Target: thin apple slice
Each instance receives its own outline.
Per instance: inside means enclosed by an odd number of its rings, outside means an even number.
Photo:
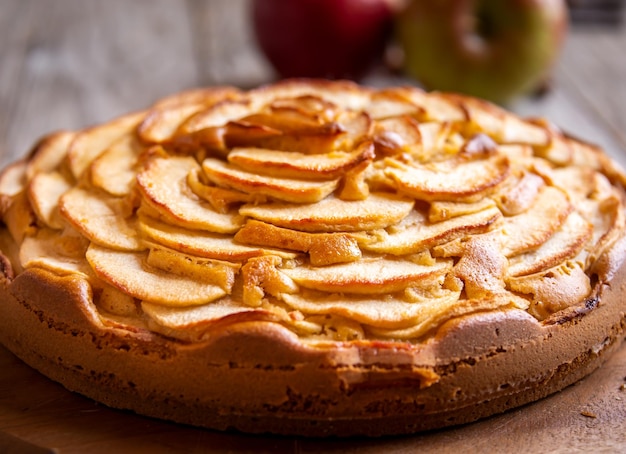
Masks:
[[[362,256],[356,238],[344,233],[309,233],[278,227],[255,220],[249,220],[235,235],[234,240],[240,243],[294,250],[309,253],[311,265],[319,266],[358,260]]]
[[[447,99],[437,92],[428,93],[416,87],[407,87],[409,86],[395,89],[399,96],[404,97],[412,103],[419,107],[423,113],[419,118],[423,121],[448,122],[462,122],[466,120],[466,114],[457,104]]]
[[[317,202],[331,194],[337,187],[339,179],[328,181],[317,181],[282,178],[261,175],[243,170],[217,159],[207,157],[202,164],[202,168],[206,177],[216,185],[234,189],[248,193],[256,192],[282,201],[298,203],[312,203]]]
[[[24,237],[35,234],[37,229],[37,217],[27,197],[26,191],[22,191],[12,197],[2,200],[3,206],[6,201],[7,205],[3,207],[2,220],[15,242],[19,244],[23,241]]]
[[[535,200],[540,190],[545,184],[544,180],[539,176],[533,173],[525,172],[521,176],[513,178],[514,183],[504,190],[495,195],[494,198],[503,214],[507,216],[513,216],[521,213],[529,209]]]
[[[507,158],[495,154],[484,159],[466,160],[455,160],[430,163],[422,165],[416,163],[409,165],[394,159],[388,159],[389,168],[384,173],[393,179],[401,191],[419,200],[433,201],[438,200],[450,200],[457,201],[461,199],[468,201],[475,199],[488,192],[505,180],[510,170],[510,164]]]
[[[459,104],[466,112],[472,128],[479,132],[485,133],[493,138],[500,143],[520,143],[541,146],[547,146],[550,142],[550,135],[546,128],[532,122],[524,120],[513,114],[487,101],[453,94],[444,94],[445,97]]]
[[[144,169],[137,176],[137,182],[145,202],[167,219],[173,223],[187,228],[203,230],[216,233],[232,233],[238,230],[243,223],[243,219],[236,213],[219,213],[207,202],[195,195],[189,186],[187,180],[188,174],[193,171],[199,169],[199,165],[193,158],[184,156],[166,157],[154,155],[146,164]]]
[[[454,308],[461,305],[458,291],[450,291],[443,289],[435,296],[419,302],[411,302],[392,296],[378,295],[374,297],[367,297],[366,295],[322,294],[305,290],[296,294],[285,294],[280,296],[288,305],[305,314],[338,315],[368,325],[368,329],[376,328],[381,329],[414,329],[418,332],[413,334],[412,338],[426,332],[429,327],[436,327],[438,322],[447,317],[452,317],[454,313]]]
[[[430,223],[425,214],[415,210],[397,225],[390,228],[390,232],[380,233],[377,241],[361,245],[363,249],[379,253],[384,253],[396,255],[406,255],[416,253],[424,249],[429,248],[471,235],[481,234],[489,231],[497,220],[501,218],[501,213],[495,206],[475,213],[456,217],[440,222]]]
[[[76,186],[62,195],[59,200],[59,209],[62,216],[82,234],[95,243],[115,249],[127,251],[138,251],[144,248],[136,230],[136,219],[132,214],[132,209],[129,205],[128,200]]]
[[[175,307],[206,304],[216,300],[227,294],[220,286],[208,281],[168,272],[151,266],[146,263],[148,252],[132,252],[115,250],[98,246],[92,243],[86,253],[86,258],[97,276],[109,284],[140,300]]]
[[[170,138],[186,120],[195,114],[223,100],[238,96],[240,92],[232,87],[210,87],[186,91],[164,99],[160,101],[152,107],[141,124],[138,128],[138,133],[141,140],[150,143],[160,143]]]
[[[536,198],[535,202],[528,210],[515,216],[502,218],[502,226],[498,229],[503,253],[508,257],[510,257],[536,249],[548,240],[563,224],[573,209],[566,193],[556,187],[543,186]]]
[[[422,137],[418,121],[409,116],[401,116],[397,117],[387,118],[376,121],[373,128],[374,142],[378,155],[394,155],[402,153],[419,153],[422,149]]]
[[[381,228],[385,228],[402,220],[410,213],[414,205],[414,200],[392,194],[379,192],[371,194],[366,200],[348,201],[330,197],[314,204],[294,204],[282,203],[251,205],[244,205],[240,210],[240,214],[282,227],[309,232],[354,232]]]
[[[95,186],[114,196],[121,197],[129,195],[134,187],[136,175],[136,166],[138,157],[142,149],[138,138],[134,135],[125,135],[116,141],[93,161],[90,167],[91,182]]]
[[[89,279],[93,279],[94,275],[88,263],[85,259],[85,253],[89,245],[89,241],[85,237],[70,229],[61,235],[55,230],[44,228],[39,230],[36,235],[25,237],[20,247],[19,257],[21,265],[26,269],[34,267],[44,268],[59,275],[76,274]]]
[[[235,99],[227,99],[209,106],[205,109],[197,112],[180,125],[178,129],[178,134],[188,134],[209,128],[221,127],[232,121],[240,120],[242,118],[255,112],[255,107],[250,101],[245,98],[239,98]]]
[[[437,201],[431,203],[428,212],[428,221],[434,223],[448,220],[459,216],[463,216],[478,213],[496,206],[494,199],[486,198],[472,203]]]
[[[521,254],[511,258],[509,262],[508,274],[511,276],[519,276],[533,274],[554,267],[563,262],[576,256],[581,250],[591,237],[593,233],[593,226],[587,221],[576,211],[572,211],[563,224],[550,238],[537,249],[529,253]]]
[[[257,193],[252,194],[207,184],[206,179],[200,167],[191,171],[188,175],[187,182],[194,194],[203,199],[209,202],[214,209],[221,213],[225,213],[245,203],[267,203],[267,197]]]
[[[231,236],[216,234],[195,230],[191,230],[171,225],[157,220],[148,216],[140,216],[139,229],[149,240],[180,252],[200,257],[231,261],[243,261],[252,257],[269,254],[278,255],[286,259],[293,259],[298,256],[291,252],[275,250],[269,247],[264,248],[252,247],[234,242]]]
[[[63,194],[71,189],[73,185],[66,177],[58,172],[54,171],[49,173],[38,173],[31,179],[27,189],[30,202],[38,218],[47,226],[54,229],[62,229],[66,224],[60,214],[58,204],[59,200]]]
[[[371,95],[369,105],[364,109],[372,119],[377,120],[406,116],[415,117],[423,116],[425,110],[418,106],[402,94],[402,89],[388,88],[375,91]]]
[[[331,292],[361,294],[384,294],[401,291],[421,281],[443,276],[451,270],[451,262],[445,261],[439,261],[429,267],[407,261],[398,261],[382,258],[375,259],[366,259],[356,262],[331,265],[322,267],[302,266],[295,268],[285,268],[280,270],[297,284],[303,287],[324,292]]]
[[[78,179],[89,166],[94,159],[121,137],[128,134],[134,134],[135,130],[145,116],[145,112],[137,112],[120,117],[101,125],[85,129],[78,133],[76,135],[69,146],[67,157],[69,168],[73,176]]]
[[[0,174],[0,195],[8,199],[23,191],[26,187],[27,181],[26,174],[27,176],[27,161],[21,160],[13,163],[4,168]]]
[[[374,155],[373,146],[369,141],[350,152],[336,151],[325,154],[306,154],[295,152],[272,150],[256,148],[235,148],[228,154],[228,161],[247,171],[260,173],[276,177],[306,179],[321,179],[325,180],[338,178],[348,170],[369,159],[373,159]]]
[[[38,172],[50,172],[59,168],[66,156],[70,144],[75,137],[75,133],[68,131],[58,131],[43,138],[36,146],[28,160],[26,171],[27,180],[30,181]]]

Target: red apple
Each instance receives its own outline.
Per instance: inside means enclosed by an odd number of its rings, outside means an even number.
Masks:
[[[504,103],[519,95],[536,89],[547,77],[551,67],[560,51],[568,22],[566,0],[411,0],[408,6],[399,16],[396,24],[398,39],[404,50],[405,58],[404,67],[407,74],[413,76],[429,89],[461,92]]]
[[[317,77],[337,79],[341,78],[358,79],[366,74],[376,60],[381,58],[392,28],[395,6],[399,0],[254,0],[252,6],[252,22],[259,47],[281,77]]]

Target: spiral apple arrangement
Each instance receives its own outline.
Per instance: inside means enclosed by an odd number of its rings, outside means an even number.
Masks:
[[[259,47],[280,77],[319,77],[333,79],[362,79],[374,65],[381,62],[392,40],[402,50],[403,58],[401,68],[406,75],[415,79],[427,89],[460,92],[502,103],[535,90],[549,78],[550,71],[561,50],[568,25],[568,13],[566,0],[268,0],[252,0],[252,23]]]

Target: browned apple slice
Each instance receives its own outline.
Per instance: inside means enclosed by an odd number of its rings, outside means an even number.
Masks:
[[[374,142],[378,155],[393,155],[403,153],[412,153],[416,154],[422,151],[422,139],[419,122],[410,116],[402,116],[378,120],[373,126]]]
[[[353,293],[358,294],[380,294],[401,291],[421,281],[437,276],[441,276],[451,270],[451,262],[445,261],[440,261],[431,266],[426,266],[406,261],[398,261],[382,258],[364,259],[358,262],[331,265],[323,267],[302,266],[295,268],[285,268],[280,270],[300,286],[325,292]]]
[[[110,194],[116,196],[121,197],[129,195],[135,183],[137,159],[141,151],[141,146],[139,140],[133,135],[125,135],[114,143],[94,160],[90,167],[90,171],[91,181],[93,185],[104,190]]]
[[[248,193],[255,192],[284,201],[298,203],[314,203],[326,197],[334,191],[337,187],[339,180],[323,181],[317,181],[282,178],[261,175],[243,170],[217,159],[207,157],[202,164],[202,168],[207,178],[215,184],[224,187],[231,188]]]
[[[309,232],[335,232],[342,231],[353,232],[387,227],[398,222],[410,213],[414,204],[414,200],[392,194],[382,193],[371,193],[367,199],[359,201],[348,201],[329,197],[315,204],[292,204],[282,203],[251,205],[244,205],[240,210],[240,214],[282,227]]]
[[[163,99],[151,108],[138,129],[139,137],[144,141],[150,143],[160,143],[170,138],[186,120],[196,113],[204,110],[209,106],[213,105],[225,99],[238,96],[240,92],[233,87],[211,87],[188,91]]]
[[[196,277],[184,276],[152,267],[146,263],[148,252],[135,252],[119,251],[91,244],[87,251],[86,258],[97,276],[114,287],[140,300],[171,306],[184,306],[205,304],[225,296],[226,292],[219,286],[208,280],[203,280]]]
[[[429,222],[426,215],[417,210],[413,212],[397,225],[392,227],[388,233],[379,233],[379,240],[361,245],[363,249],[375,252],[397,255],[406,255],[415,253],[428,248],[470,235],[480,234],[489,231],[497,220],[501,217],[501,213],[495,206],[472,214],[455,217],[445,221],[433,223]]]
[[[472,203],[437,201],[431,203],[428,212],[428,221],[432,223],[444,221],[455,217],[473,214],[489,209],[496,206],[495,201],[490,198],[486,198]]]
[[[237,233],[234,238],[237,242],[245,244],[261,245],[278,248],[300,251],[309,253],[311,264],[318,266],[358,260],[361,256],[361,252],[355,238],[346,233],[309,233],[278,227],[255,220],[249,220]]]
[[[7,205],[3,207],[2,219],[12,237],[17,244],[21,243],[24,237],[35,234],[37,229],[37,218],[35,213],[31,206],[27,196],[26,191],[22,191],[11,197],[3,200],[3,205],[6,200]]]
[[[28,160],[26,175],[28,181],[39,172],[50,172],[59,168],[67,153],[69,145],[75,136],[75,132],[65,131],[58,131],[47,136],[40,141],[36,146]]]
[[[288,305],[305,314],[329,314],[338,315],[368,325],[368,330],[375,328],[387,330],[392,329],[413,329],[413,333],[401,337],[416,337],[424,333],[431,327],[436,327],[438,322],[445,318],[454,316],[454,308],[460,306],[458,291],[450,291],[443,289],[436,295],[419,302],[411,302],[391,296],[383,296],[367,297],[367,295],[323,294],[305,291],[295,294],[285,294],[280,296]],[[471,311],[471,306],[465,310]],[[452,314],[448,315],[451,310]]]
[[[436,93],[428,93],[418,88],[408,86],[395,89],[399,96],[404,97],[421,109],[423,113],[419,118],[424,121],[449,122],[458,122],[466,120],[465,112],[456,104]]]
[[[556,231],[550,238],[537,249],[529,253],[521,254],[511,258],[509,262],[508,274],[511,276],[519,276],[533,274],[553,267],[563,262],[576,256],[591,237],[593,233],[593,226],[587,221],[577,212],[573,211],[567,218],[559,230]]]
[[[450,94],[444,96],[456,102],[466,110],[470,122],[477,131],[485,133],[501,143],[522,143],[540,146],[545,146],[549,144],[550,140],[550,135],[546,129],[530,121],[526,121],[511,113],[493,104],[479,99]]]
[[[238,120],[254,112],[257,107],[245,98],[237,99],[228,99],[209,106],[205,109],[197,112],[180,125],[178,132],[180,134],[188,134],[208,128],[217,127],[221,127],[229,122]]]
[[[27,181],[26,177],[27,163],[24,159],[11,164],[4,168],[0,174],[0,195],[9,198],[16,195],[25,189]]]
[[[354,167],[365,160],[373,159],[374,155],[373,146],[369,141],[351,152],[336,151],[323,154],[305,154],[297,152],[283,151],[254,148],[235,148],[228,155],[228,161],[247,171],[260,173],[276,177],[310,179],[336,179],[349,169]]]
[[[509,257],[536,249],[549,239],[561,226],[565,221],[573,208],[566,193],[559,189],[551,186],[543,186],[540,191],[533,205],[526,211],[515,216],[502,218],[502,226],[499,230],[502,252]]]
[[[138,186],[146,202],[154,209],[173,223],[187,228],[203,230],[218,233],[234,233],[243,223],[243,219],[236,213],[219,213],[207,202],[195,195],[189,186],[187,180],[189,172],[199,169],[199,165],[192,157],[179,156],[169,157],[153,156],[146,164],[145,168],[137,176]]]
[[[385,173],[394,180],[401,191],[420,200],[470,200],[476,198],[495,187],[506,178],[510,170],[509,160],[504,157],[495,154],[487,158],[466,161],[458,160],[429,163],[423,165],[417,164],[408,165],[394,159],[389,159],[389,167]]]
[[[90,240],[103,246],[121,250],[136,251],[144,248],[136,230],[136,219],[132,214],[132,207],[128,205],[128,200],[114,197],[104,193],[90,190],[77,186],[62,195],[59,200],[59,211],[67,221]]]
[[[242,261],[255,256],[268,254],[279,255],[287,259],[295,258],[296,254],[284,251],[279,251],[269,247],[265,248],[252,247],[234,242],[231,236],[209,233],[170,225],[147,216],[140,216],[139,227],[142,234],[152,241],[183,253],[212,259],[236,261]]]
[[[28,185],[28,195],[31,205],[37,216],[44,224],[53,229],[61,229],[66,225],[60,214],[58,204],[60,197],[66,192],[72,188],[72,183],[64,176],[58,172],[54,171],[49,173],[36,173]]]
[[[121,137],[128,134],[134,134],[134,131],[145,116],[145,112],[139,112],[119,117],[107,123],[83,130],[76,135],[69,146],[67,157],[70,170],[72,174],[75,178],[79,178],[82,174],[89,166],[94,159]]]
[[[545,183],[541,177],[533,173],[525,172],[520,176],[512,178],[513,181],[511,185],[498,193],[493,197],[497,202],[500,209],[506,216],[513,216],[529,209],[535,200],[541,188]]]
[[[95,276],[85,258],[85,253],[89,244],[88,240],[71,229],[59,236],[59,232],[51,229],[44,228],[39,230],[36,235],[26,237],[20,248],[19,256],[21,264],[25,268],[38,267],[47,269],[61,275],[76,274],[91,280]]]
[[[377,120],[396,117],[409,116],[414,117],[423,116],[424,110],[411,101],[405,96],[402,95],[402,89],[388,88],[376,91],[372,93],[369,104],[365,110],[372,119]]]

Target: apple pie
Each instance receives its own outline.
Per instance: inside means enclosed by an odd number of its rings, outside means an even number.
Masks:
[[[626,327],[624,173],[600,148],[570,137],[544,119],[524,119],[485,101],[448,93],[428,93],[414,87],[370,88],[347,82],[288,80],[251,90],[221,87],[191,90],[160,100],[151,107],[84,130],[56,132],[42,139],[27,157],[6,167],[0,177],[0,342],[25,362],[69,389],[110,406],[180,423],[216,429],[316,436],[383,435],[409,433],[470,422],[547,396],[590,374],[620,345]]]

